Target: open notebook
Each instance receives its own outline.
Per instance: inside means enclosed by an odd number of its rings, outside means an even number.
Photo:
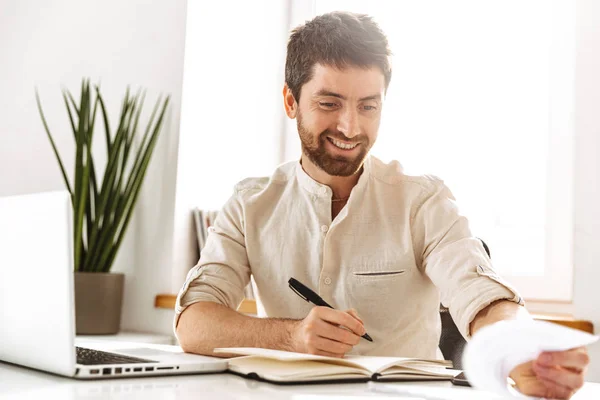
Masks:
[[[229,371],[250,378],[277,383],[297,383],[343,381],[367,381],[371,380],[382,381],[407,380],[448,380],[457,375],[461,371],[451,369],[452,363],[446,360],[431,360],[412,358],[347,355],[343,359],[315,355],[257,348],[219,348],[214,350],[215,353],[226,353],[244,356],[228,359]]]

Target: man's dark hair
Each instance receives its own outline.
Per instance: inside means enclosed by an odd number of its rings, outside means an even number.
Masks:
[[[367,15],[336,11],[318,16],[293,30],[287,46],[287,54],[285,72],[285,80],[297,102],[300,97],[301,87],[312,78],[314,67],[317,63],[342,69],[352,66],[367,68],[375,66],[380,68],[384,76],[386,91],[391,79],[390,51],[387,38],[375,21]]]

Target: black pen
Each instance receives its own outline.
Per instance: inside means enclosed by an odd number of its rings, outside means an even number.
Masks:
[[[334,308],[330,305],[316,293],[294,278],[292,276],[288,282],[291,289],[302,298],[306,301],[314,304],[318,306],[324,306],[332,309]],[[362,337],[368,341],[373,342],[372,338],[366,333]]]

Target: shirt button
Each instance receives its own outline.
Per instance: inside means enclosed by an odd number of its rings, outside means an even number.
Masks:
[[[324,279],[324,283],[327,285],[330,285],[332,281],[329,277],[327,277]]]
[[[326,233],[328,230],[328,226],[326,225],[322,225],[321,227],[321,231],[324,233]]]

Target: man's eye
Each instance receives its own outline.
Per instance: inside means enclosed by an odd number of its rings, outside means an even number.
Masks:
[[[362,106],[364,107],[362,108],[366,111],[374,111],[378,108],[375,106],[369,105]]]
[[[336,105],[336,103],[323,102],[319,102],[319,104],[321,107],[328,108],[334,108]]]

